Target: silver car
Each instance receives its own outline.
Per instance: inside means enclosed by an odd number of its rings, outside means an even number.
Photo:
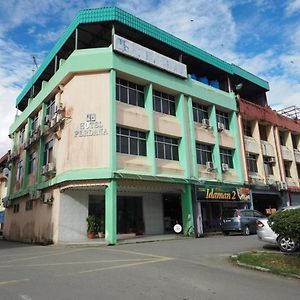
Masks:
[[[268,223],[268,219],[266,216],[265,218],[261,218],[257,219],[256,226],[257,224],[257,234],[258,238],[260,241],[276,245],[280,248],[281,251],[286,252],[294,252],[299,246],[299,242],[293,239],[288,237],[280,236],[273,231],[270,227]],[[289,209],[300,209],[300,205],[296,206],[293,206],[285,207],[279,210],[279,211],[283,211]]]

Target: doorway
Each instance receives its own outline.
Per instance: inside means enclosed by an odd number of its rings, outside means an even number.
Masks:
[[[182,225],[182,215],[181,200],[181,196],[178,194],[164,194],[163,197],[164,220],[164,232],[167,233],[173,232],[173,228],[176,223],[178,223]]]

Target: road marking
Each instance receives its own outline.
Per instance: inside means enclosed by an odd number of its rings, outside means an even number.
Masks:
[[[21,280],[16,280],[4,281],[0,281],[0,285],[3,285],[17,283],[22,282],[29,281],[29,279],[19,279]]]
[[[58,253],[54,253],[50,254],[40,255],[29,257],[22,258],[8,261],[5,261],[5,265],[7,263],[23,261],[30,260],[38,258],[53,256],[55,256],[65,254],[69,254],[69,253],[82,251],[84,249],[75,249],[77,250],[70,251],[66,251]]]
[[[29,296],[25,295],[19,295],[21,299],[26,300],[32,300]]]
[[[83,274],[91,273],[95,272],[99,272],[108,270],[119,269],[123,268],[139,266],[140,265],[144,265],[152,263],[156,263],[160,262],[173,260],[173,258],[165,258],[163,259],[159,259],[141,262],[127,264],[115,266],[106,267],[94,269],[83,271],[76,272],[58,275],[56,275],[57,277],[70,276],[78,275]]]
[[[135,255],[147,256],[160,259],[165,259],[170,257],[163,256],[152,254],[145,253],[141,252],[137,252],[128,250],[124,250],[110,249],[104,249],[112,252],[119,252]]]
[[[26,267],[32,267],[53,266],[70,265],[89,264],[103,263],[112,262],[127,262],[131,261],[134,262],[145,261],[149,261],[149,259],[123,259],[117,260],[117,259],[115,260],[103,260],[93,261],[89,261],[77,262],[79,261],[74,262],[56,263],[35,264],[23,265]]]

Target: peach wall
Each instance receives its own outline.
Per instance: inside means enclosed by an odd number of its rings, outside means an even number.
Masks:
[[[177,137],[181,137],[181,133],[180,124],[178,120],[175,116],[167,115],[162,113],[154,112],[154,129],[156,133]]]
[[[66,109],[66,118],[64,128],[62,132],[61,138],[58,142],[54,153],[58,153],[56,162],[57,174],[68,170],[85,168],[107,168],[109,165],[109,154],[110,150],[109,135],[108,129],[109,125],[110,85],[109,73],[99,73],[97,74],[84,74],[76,75],[65,85],[61,96],[61,100]],[[88,114],[96,114],[96,122],[88,122],[87,117]],[[90,134],[96,130],[100,134],[88,136],[85,134]]]
[[[138,156],[123,154],[121,153],[117,153],[117,169],[121,169],[137,171],[142,172],[150,173],[151,171],[151,167],[147,158],[148,157],[142,156]]]
[[[196,141],[202,142],[210,144],[214,144],[215,142],[213,132],[214,131],[210,128],[207,129],[202,126],[198,123],[194,122],[195,133],[195,137]]]

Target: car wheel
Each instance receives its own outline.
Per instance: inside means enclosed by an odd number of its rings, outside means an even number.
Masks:
[[[247,236],[250,235],[251,231],[250,233],[250,229],[249,226],[246,225],[243,230],[243,234]]]
[[[286,252],[294,252],[297,248],[298,244],[297,243],[294,239],[288,237],[280,236],[277,242],[279,247],[281,251]]]
[[[229,231],[223,231],[223,235],[226,236],[230,235],[229,234]]]

